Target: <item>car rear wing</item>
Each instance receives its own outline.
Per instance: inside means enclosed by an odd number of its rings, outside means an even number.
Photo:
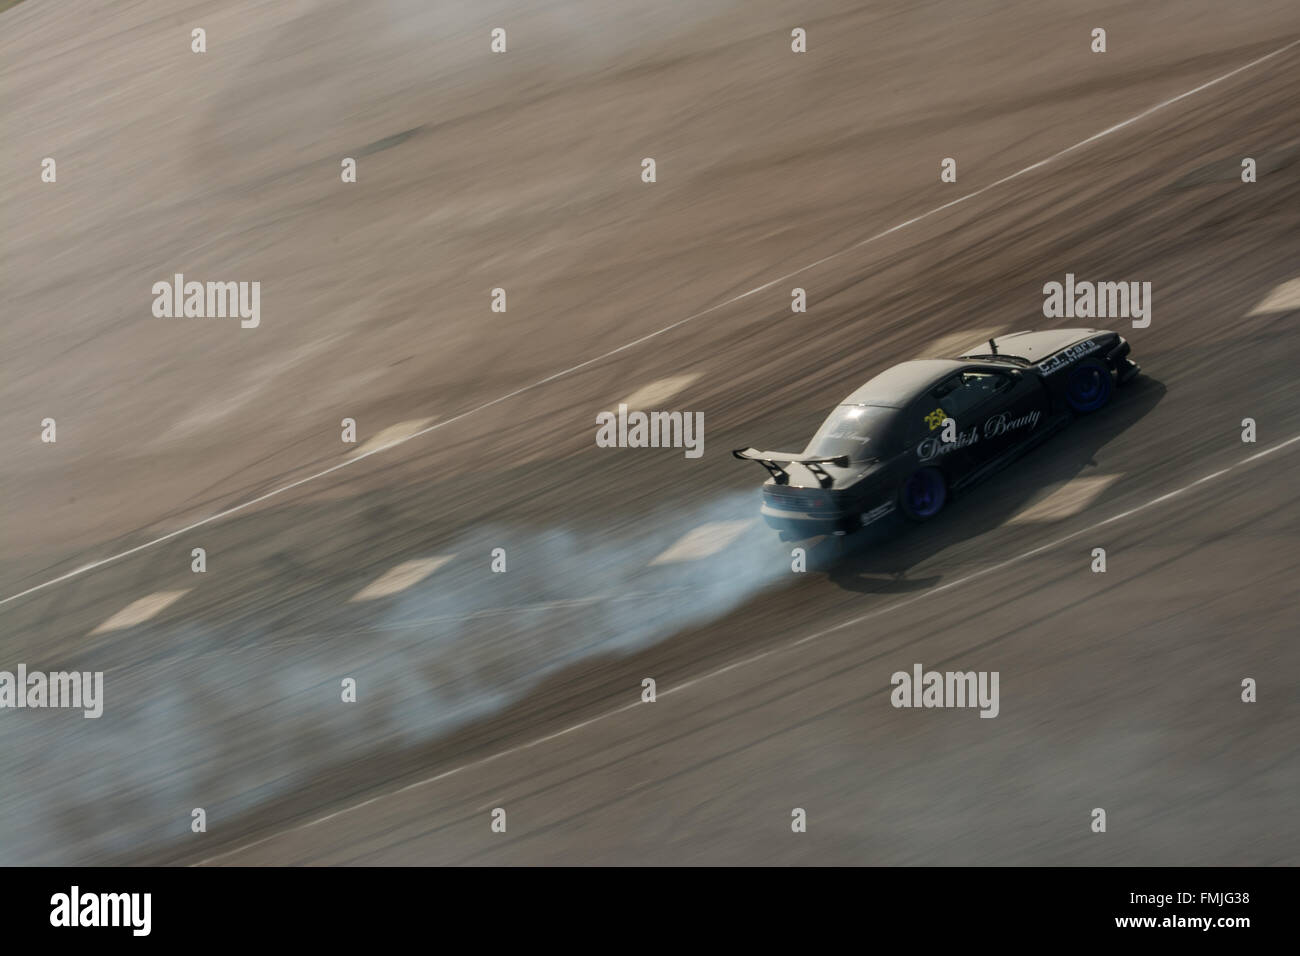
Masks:
[[[827,488],[834,480],[821,466],[827,464],[845,467],[850,463],[848,455],[828,456],[821,456],[775,451],[761,451],[751,448],[733,450],[732,455],[739,459],[757,461],[770,473],[777,484],[788,484],[790,476],[788,471],[780,465],[794,463],[803,465],[816,476],[820,485]]]

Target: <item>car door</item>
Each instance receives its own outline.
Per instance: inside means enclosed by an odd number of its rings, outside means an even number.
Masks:
[[[909,446],[913,449],[918,464],[940,467],[951,481],[956,481],[984,461],[983,445],[975,417],[975,408],[985,400],[968,382],[964,381],[960,370],[948,376],[930,388],[910,406],[906,417],[909,433]],[[954,422],[953,433],[945,435],[944,422],[950,419]]]
[[[923,420],[932,433],[931,440],[924,442],[920,457],[931,457],[942,460],[951,479],[956,479],[995,458],[1008,447],[1010,441],[1012,413],[1026,397],[1020,386],[1023,379],[1009,370],[971,365],[947,377],[930,389],[923,402],[927,409]],[[949,418],[956,424],[950,441],[944,438],[943,422]]]
[[[970,415],[977,420],[981,439],[984,443],[984,460],[992,459],[1025,442],[1047,423],[1048,397],[1037,376],[1024,374],[1016,370],[1002,368],[974,367],[963,372],[963,377],[986,399],[981,403],[976,403]]]

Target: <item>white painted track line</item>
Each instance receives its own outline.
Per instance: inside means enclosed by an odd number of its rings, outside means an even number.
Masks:
[[[1018,524],[1055,521],[1071,517],[1085,510],[1112,484],[1123,476],[1117,474],[1079,477],[1057,485],[1010,519],[1009,524]]]
[[[0,600],[3,605],[122,559],[217,521],[363,460],[374,454],[405,443],[598,363],[718,310],[773,287],[787,280],[977,197],[1028,174],[1173,105],[1256,67],[1300,45],[1298,39],[1180,94],[1162,101],[1130,117],[996,181],[865,238],[763,284],[718,303],[613,349],[497,397],[456,415],[423,428],[396,442],[356,456],[243,503],[221,511],[134,547],[82,566]]]
[[[958,588],[987,575],[1044,553],[1094,530],[1121,521],[1251,464],[1256,461],[1300,442],[1300,434],[1185,485],[1129,509],[1056,538],[1044,544],[946,583],[917,592],[906,598],[781,645],[728,664],[657,693],[657,699],[682,691],[714,678],[862,623],[870,619],[890,614],[904,607],[929,598],[938,593]],[[603,720],[645,705],[639,699],[530,741],[450,769],[314,819],[292,826],[206,858],[192,865],[201,866],[259,846],[281,835],[311,828],[396,795],[440,781],[571,734]]]
[[[96,634],[133,627],[152,618],[186,594],[190,588],[167,591],[161,591],[148,595],[133,602],[109,618],[90,633]]]
[[[1274,288],[1269,295],[1250,310],[1248,316],[1285,311],[1300,310],[1300,277],[1283,283]]]
[[[367,601],[389,596],[408,589],[426,578],[455,557],[454,555],[442,555],[433,557],[410,560],[394,566],[351,598],[351,602]]]
[[[756,524],[752,518],[728,521],[710,522],[692,529],[666,550],[650,561],[650,566],[704,559],[711,556],[727,547],[746,530]]]
[[[701,377],[700,373],[691,373],[658,380],[638,389],[622,401],[631,410],[642,410],[655,407],[681,391]]]
[[[387,427],[355,449],[349,452],[349,457],[357,457],[381,450],[391,445],[398,444],[420,432],[424,428],[435,419],[429,418],[419,418],[398,423]]]

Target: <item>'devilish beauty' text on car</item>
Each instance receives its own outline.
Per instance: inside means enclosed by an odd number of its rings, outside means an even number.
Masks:
[[[1093,412],[1108,404],[1115,386],[1130,382],[1141,369],[1127,357],[1131,346],[1116,332],[1083,329],[1016,332],[991,339],[984,350],[954,359],[905,361],[872,378],[837,406],[801,453],[739,449],[732,453],[739,458],[758,461],[771,474],[763,487],[762,517],[788,540],[824,534],[845,534],[876,521],[897,509],[914,521],[936,516],[952,493],[979,480],[1046,438],[1076,415]]]

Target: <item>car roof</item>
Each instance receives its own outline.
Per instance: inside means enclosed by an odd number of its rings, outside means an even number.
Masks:
[[[978,354],[974,352],[963,353],[962,358],[1018,359],[1029,364],[1037,363],[1071,345],[1079,343],[1092,336],[1099,336],[1107,334],[1104,330],[1085,328],[1068,328],[1064,329],[1029,330],[998,336],[993,340],[997,355],[990,351],[988,346],[981,346],[982,351]]]
[[[927,388],[956,371],[971,365],[970,361],[947,359],[928,359],[903,362],[890,368],[874,377],[850,394],[841,404],[854,405],[873,405],[899,408],[905,405]]]

